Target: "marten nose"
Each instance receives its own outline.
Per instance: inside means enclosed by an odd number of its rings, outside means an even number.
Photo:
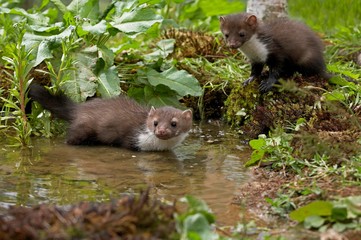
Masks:
[[[228,45],[229,47],[235,49],[239,47],[239,44],[235,42],[230,42]]]
[[[159,135],[165,135],[166,134],[166,130],[164,129],[159,129],[158,132]]]

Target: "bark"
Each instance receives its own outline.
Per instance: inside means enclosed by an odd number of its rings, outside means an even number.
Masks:
[[[281,17],[287,17],[288,13],[287,8],[287,0],[248,0],[247,8],[247,12],[255,15],[259,18],[263,20],[270,20]]]

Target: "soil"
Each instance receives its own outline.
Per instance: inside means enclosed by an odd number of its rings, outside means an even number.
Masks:
[[[348,186],[344,184],[340,187],[342,179],[333,178],[320,178],[316,179],[310,178],[301,178],[297,175],[284,172],[276,172],[265,167],[253,167],[250,181],[239,188],[239,194],[233,198],[233,203],[240,206],[248,211],[256,220],[260,226],[264,226],[271,229],[269,232],[275,236],[284,235],[280,230],[285,223],[289,226],[295,226],[297,222],[290,222],[291,220],[284,217],[276,216],[270,205],[265,198],[275,199],[279,195],[286,194],[290,196],[290,200],[297,206],[302,206],[314,200],[331,200],[330,196],[344,197],[361,195],[361,188],[358,186]],[[342,240],[359,240],[361,235],[361,230],[352,230],[341,233],[334,232],[330,230],[324,233],[320,233],[313,231],[307,234],[319,236],[315,239]],[[314,193],[306,195],[298,194],[307,186],[322,189],[322,195]],[[299,237],[292,239],[314,239],[299,235]],[[275,222],[282,224],[277,226]]]
[[[139,197],[130,196],[126,196],[118,200],[108,203],[95,203],[85,202],[65,208],[46,205],[40,205],[32,208],[20,207],[14,207],[10,209],[6,215],[0,216],[0,239],[6,240],[15,239],[21,240],[42,239],[119,239],[177,239],[172,237],[175,233],[175,223],[174,214],[176,211],[175,205],[169,205],[153,200],[149,199],[148,191],[141,193]]]

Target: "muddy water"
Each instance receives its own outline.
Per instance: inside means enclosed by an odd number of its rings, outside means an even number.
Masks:
[[[12,148],[6,147],[6,142],[1,142],[0,161],[0,211],[11,205],[20,205],[29,206],[41,203],[49,203],[61,205],[75,203],[83,200],[104,201],[129,193],[136,193],[150,185],[152,195],[170,201],[188,194],[202,198],[216,214],[218,221],[222,224],[233,224],[238,219],[239,211],[236,206],[231,204],[232,198],[237,191],[237,186],[247,180],[247,173],[243,166],[250,154],[249,150],[239,139],[237,134],[223,127],[208,124],[195,127],[183,145],[177,148],[172,152],[134,152],[123,149],[101,146],[70,146],[65,144],[63,138],[52,140],[42,138],[33,140],[33,148],[22,151]]]

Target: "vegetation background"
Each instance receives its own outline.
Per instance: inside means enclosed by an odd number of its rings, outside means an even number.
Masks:
[[[276,216],[301,222],[307,228],[324,232],[330,229],[340,232],[348,231],[360,231],[360,200],[361,164],[360,141],[361,88],[359,83],[361,75],[361,0],[315,0],[311,1],[289,0],[289,17],[306,23],[320,35],[326,46],[325,57],[329,71],[336,76],[328,83],[317,85],[313,79],[307,79],[297,76],[281,84],[277,91],[262,96],[256,91],[256,87],[245,90],[240,87],[249,74],[249,65],[243,56],[224,47],[219,29],[219,16],[246,10],[247,1],[209,0],[172,0],[80,1],[40,0],[32,1],[0,0],[0,52],[1,132],[12,139],[12,146],[31,147],[31,137],[35,135],[49,137],[64,133],[64,124],[51,118],[50,114],[34,103],[29,111],[28,86],[33,80],[45,85],[54,93],[63,91],[74,100],[80,102],[93,97],[111,97],[121,94],[126,94],[142,103],[155,106],[168,105],[193,107],[198,119],[221,118],[241,131],[246,131],[248,127],[259,130],[250,143],[253,153],[246,165],[270,173],[281,173],[288,182],[279,180],[282,185],[275,186],[274,197],[265,199]],[[190,210],[179,219],[183,238],[198,239],[202,236],[221,237],[209,227],[215,221],[204,204],[189,197]],[[235,228],[233,234],[238,237],[246,232],[247,224],[242,223]],[[194,219],[199,220],[199,232],[188,228]],[[345,190],[340,192],[333,191],[341,184]],[[259,119],[259,115],[272,117]],[[319,176],[326,177],[320,181]]]

